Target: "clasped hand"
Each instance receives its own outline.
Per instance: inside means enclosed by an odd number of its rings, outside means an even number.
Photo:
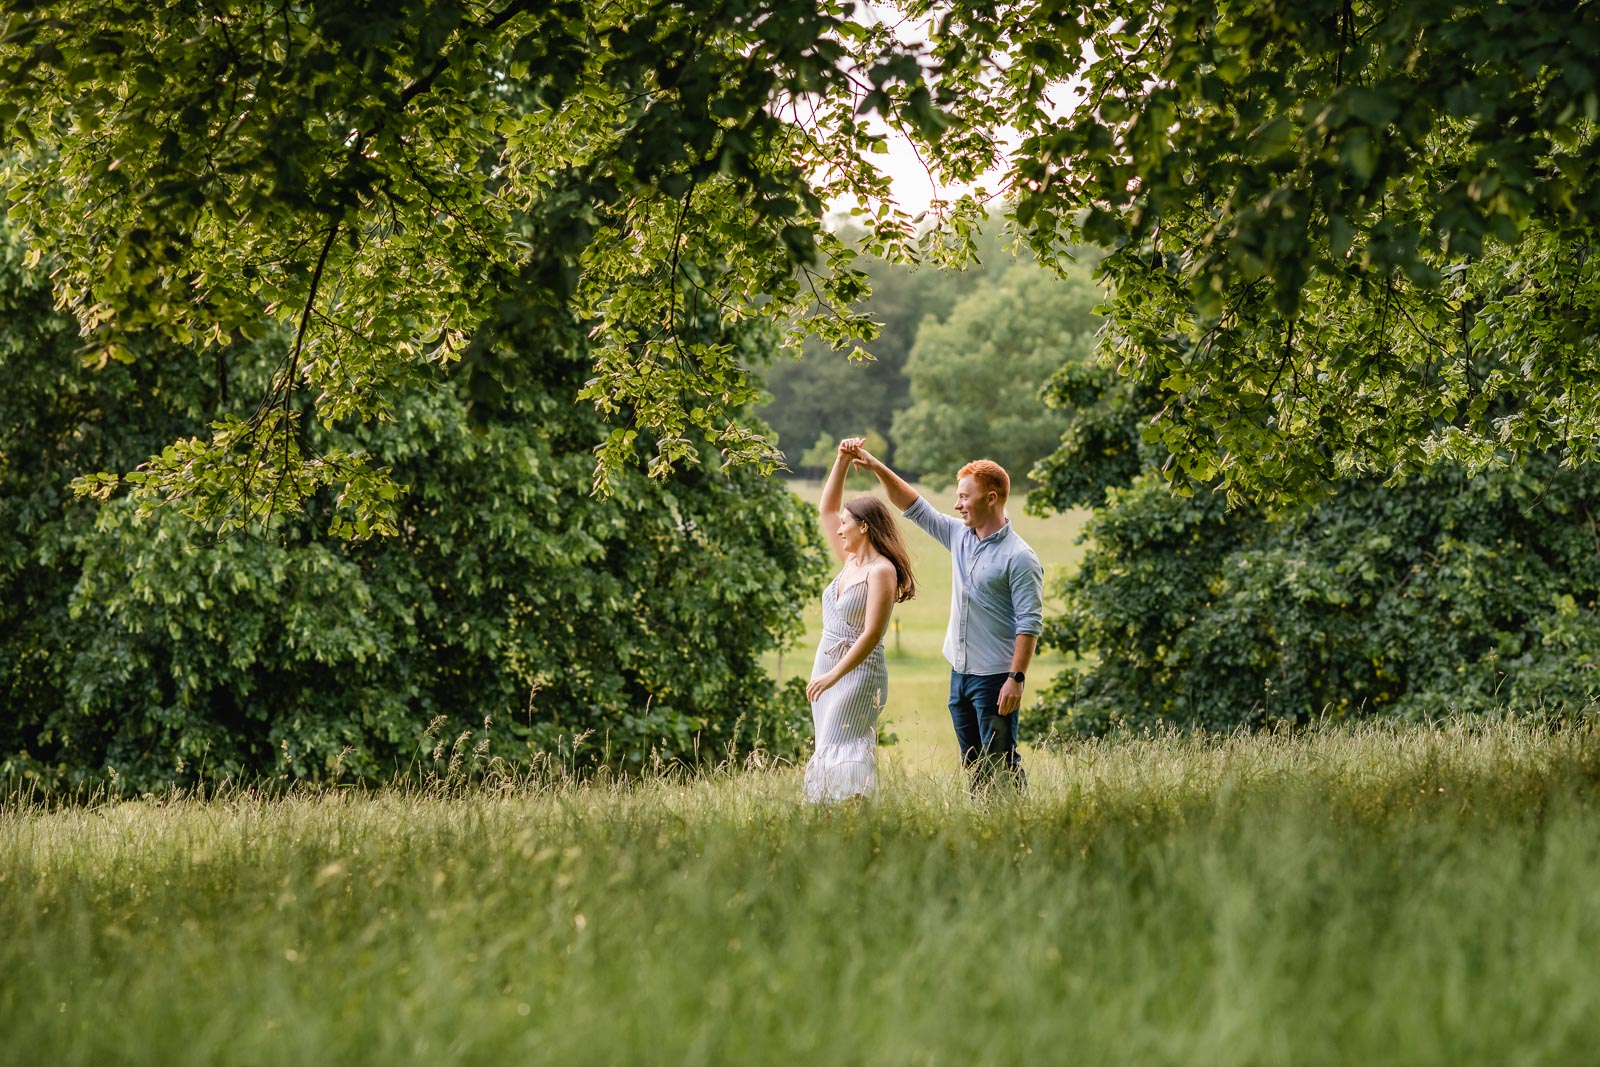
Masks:
[[[866,468],[871,457],[864,448],[865,438],[860,436],[841,439],[838,448],[839,453],[852,461],[855,465]]]

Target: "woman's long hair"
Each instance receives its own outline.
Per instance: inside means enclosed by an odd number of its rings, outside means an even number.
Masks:
[[[907,548],[892,513],[882,501],[872,495],[864,495],[850,501],[843,507],[852,517],[866,525],[869,539],[878,552],[890,561],[895,569],[897,577],[896,602],[903,602],[915,597],[915,580]]]

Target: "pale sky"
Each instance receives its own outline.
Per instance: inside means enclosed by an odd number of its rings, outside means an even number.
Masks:
[[[930,175],[907,138],[894,131],[888,131],[887,141],[889,150],[887,155],[873,157],[880,169],[890,176],[897,205],[913,217],[927,209],[931,201],[937,199],[950,201],[974,189],[968,185],[942,186]],[[897,37],[904,43],[927,43],[927,32],[923,25],[905,17],[891,6],[869,1],[863,5],[867,15],[892,26]],[[983,193],[993,193],[1001,186],[1001,172],[997,170],[985,175],[976,185]],[[830,213],[848,211],[852,201],[845,199],[830,204]]]
[[[994,194],[1002,185],[1003,169],[991,170],[974,185],[941,186],[930,176],[907,139],[896,133],[889,136],[890,149],[883,169],[889,173],[894,185],[895,197],[900,206],[913,214],[925,210],[932,199],[952,200],[967,192],[979,190],[979,195]]]
[[[951,201],[971,190],[981,196],[995,196],[995,208],[1000,207],[998,193],[1003,188],[1004,166],[986,173],[974,184],[940,185],[924,166],[910,142],[899,133],[891,132],[887,138],[889,153],[872,157],[873,162],[890,177],[896,203],[907,214],[914,217],[927,210],[933,199]],[[842,197],[827,204],[830,217],[846,216],[855,202],[853,197]]]
[[[888,134],[889,154],[875,159],[892,180],[895,198],[900,207],[913,217],[926,209],[933,199],[951,201],[971,190],[981,196],[996,196],[1003,187],[1005,164],[985,174],[973,185],[941,186],[930,176],[907,139],[894,131]],[[904,43],[926,42],[928,34],[924,25],[907,18],[891,5],[868,1],[863,5],[870,16],[893,26],[895,35]],[[1047,111],[1053,115],[1065,115],[1081,101],[1081,82],[1075,79],[1053,88],[1051,94],[1055,101],[1044,100]],[[1019,140],[1014,130],[1004,129],[997,132],[1003,151],[1014,148]],[[829,205],[830,213],[848,211],[849,201],[837,201]],[[1086,41],[1082,46],[1086,60],[1093,62],[1094,53],[1091,45]]]

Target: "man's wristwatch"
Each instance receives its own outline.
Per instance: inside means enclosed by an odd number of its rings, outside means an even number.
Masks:
[[[1007,673],[1009,678],[1020,684],[1025,681],[1025,673],[1021,671],[1012,671]]]

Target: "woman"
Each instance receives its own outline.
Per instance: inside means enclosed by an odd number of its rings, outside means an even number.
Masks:
[[[806,693],[812,705],[817,748],[805,771],[805,790],[808,801],[825,802],[870,794],[876,785],[876,722],[887,695],[887,672],[882,642],[895,603],[912,598],[915,588],[908,554],[891,511],[877,498],[863,495],[841,506],[844,482],[862,438],[842,440],[819,503],[823,533],[842,568],[823,593],[823,633]]]

